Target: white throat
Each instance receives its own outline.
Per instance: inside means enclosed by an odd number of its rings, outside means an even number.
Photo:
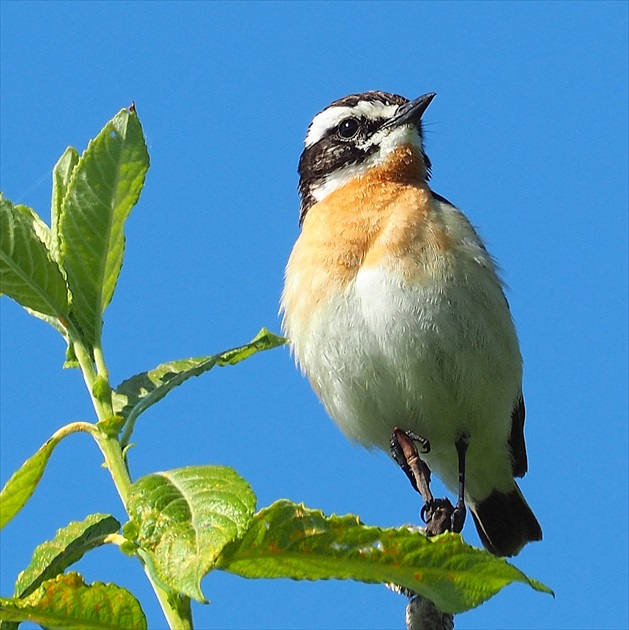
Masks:
[[[383,163],[392,152],[404,145],[411,145],[421,150],[422,146],[421,140],[416,125],[406,125],[399,127],[387,128],[374,134],[361,148],[368,148],[375,145],[379,148],[362,162],[357,164],[348,164],[326,175],[322,182],[312,187],[311,192],[316,202],[320,202],[333,192],[355,178],[363,176],[372,168]],[[337,109],[357,109],[355,108],[333,108]]]

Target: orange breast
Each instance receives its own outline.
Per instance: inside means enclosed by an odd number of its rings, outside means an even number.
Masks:
[[[355,278],[360,268],[387,264],[394,273],[400,273],[409,281],[421,281],[436,253],[445,253],[450,247],[450,238],[432,205],[430,191],[425,181],[425,170],[422,155],[412,146],[403,146],[391,154],[387,161],[336,190],[311,208],[305,218],[301,234],[293,250],[287,267],[284,306],[288,316],[303,321],[332,292],[342,292]]]

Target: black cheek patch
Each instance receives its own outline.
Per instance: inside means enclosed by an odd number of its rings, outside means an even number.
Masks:
[[[378,150],[378,146],[371,146],[366,149],[360,149],[350,142],[343,142],[331,137],[324,137],[315,144],[305,149],[300,158],[298,170],[300,175],[298,190],[301,197],[299,223],[300,227],[308,211],[316,201],[312,193],[313,189],[322,184],[327,175],[343,169],[345,166],[360,164],[369,156]]]

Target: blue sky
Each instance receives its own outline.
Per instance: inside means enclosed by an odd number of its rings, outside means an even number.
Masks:
[[[502,265],[524,355],[529,473],[521,484],[544,529],[544,541],[527,547],[514,564],[556,590],[556,599],[513,585],[482,607],[457,617],[457,628],[627,628],[627,2],[352,3],[35,3],[1,2],[1,187],[11,201],[29,204],[48,220],[52,167],[68,144],[82,150],[108,119],[135,100],[153,161],[141,199],[128,221],[125,263],[115,298],[105,316],[105,353],[114,383],[167,360],[209,354],[246,342],[263,326],[279,332],[278,303],[285,263],[298,232],[297,162],[310,118],[334,99],[359,90],[382,89],[413,98],[430,90],[438,93],[425,116],[434,189],[466,211]],[[191,464],[217,463],[233,466],[252,484],[261,507],[283,496],[329,513],[358,513],[366,523],[390,527],[417,521],[420,505],[403,474],[384,456],[349,444],[325,413],[284,348],[188,382],[140,419],[130,459],[133,476]],[[55,332],[4,297],[0,302],[1,377],[0,474],[1,483],[63,423],[94,417],[78,371],[61,371],[64,347]],[[217,572],[202,582],[211,605],[194,607],[197,628],[403,628],[404,600],[383,587],[349,582],[251,581]],[[32,548],[66,523],[98,510],[125,518],[95,445],[83,434],[62,442],[32,500],[0,536],[0,593],[10,595],[17,572],[27,564]],[[92,553],[79,567],[88,580],[116,581],[141,598],[152,629],[164,627],[163,618],[138,564],[109,547]],[[472,544],[479,542],[470,521],[463,534]]]

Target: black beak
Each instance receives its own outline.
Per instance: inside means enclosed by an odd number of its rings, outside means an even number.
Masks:
[[[422,116],[437,93],[431,92],[419,97],[412,101],[401,106],[399,110],[394,117],[382,125],[381,129],[396,127],[407,124],[418,124]]]

